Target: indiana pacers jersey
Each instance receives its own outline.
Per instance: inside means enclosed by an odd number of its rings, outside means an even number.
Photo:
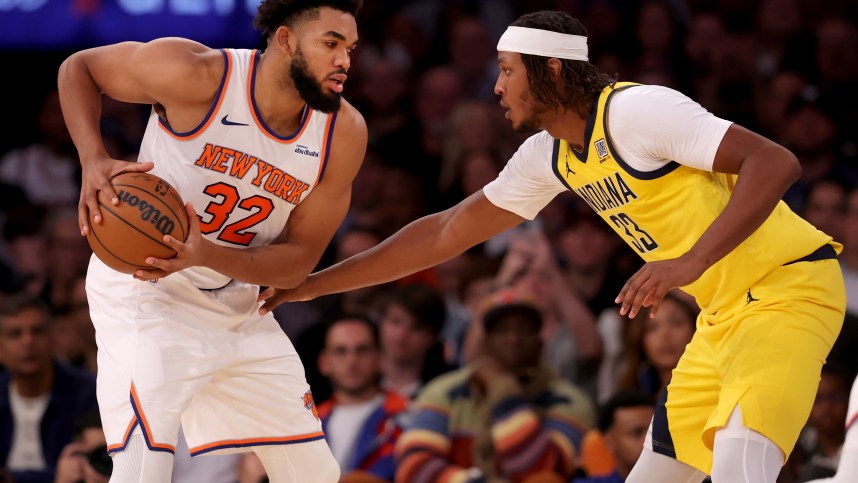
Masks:
[[[636,84],[618,83],[603,89],[587,127],[584,152],[579,152],[563,140],[555,140],[552,157],[553,173],[566,187],[579,195],[647,262],[675,258],[687,252],[722,211],[729,201],[737,176],[691,168],[673,161],[654,171],[642,172],[630,167],[615,150],[608,127],[608,116],[612,95],[623,89],[634,89]],[[781,201],[761,227],[729,254],[712,266],[696,281],[682,289],[694,296],[704,310],[716,311],[775,268],[805,256],[827,243],[831,243],[832,239],[795,214]]]
[[[193,203],[199,217],[202,234],[213,243],[239,248],[269,244],[281,233],[291,212],[322,179],[330,148],[331,137],[337,114],[326,114],[306,107],[296,131],[287,137],[280,136],[267,126],[259,112],[253,95],[260,52],[253,50],[221,50],[225,67],[221,83],[209,113],[197,127],[187,132],[177,132],[153,110],[140,148],[139,161],[154,161],[152,173],[163,178],[177,188],[184,201]],[[191,279],[199,288],[210,289],[223,287],[230,279],[207,268],[195,267],[179,273]]]

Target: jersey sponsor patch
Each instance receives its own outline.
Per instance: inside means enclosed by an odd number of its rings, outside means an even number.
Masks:
[[[604,138],[597,140],[594,144],[596,151],[597,155],[600,159],[600,161],[604,161],[605,158],[607,158],[609,153],[607,147],[606,142]]]
[[[297,145],[294,152],[300,154],[307,156],[315,157],[319,157],[320,155],[319,151],[310,149],[306,146],[302,145]]]

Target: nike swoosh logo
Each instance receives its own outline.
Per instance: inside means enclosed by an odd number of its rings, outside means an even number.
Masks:
[[[230,121],[227,119],[228,115],[224,115],[220,122],[224,125],[231,126],[248,126],[249,124],[237,122]]]

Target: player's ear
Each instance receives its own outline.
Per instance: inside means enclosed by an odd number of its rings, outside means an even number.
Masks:
[[[552,77],[556,80],[560,79],[562,70],[562,64],[560,60],[556,58],[551,58],[547,60],[548,66],[552,73]]]
[[[292,55],[297,44],[297,39],[294,30],[287,26],[283,25],[277,28],[273,35],[274,42],[278,47],[279,49],[288,54]]]

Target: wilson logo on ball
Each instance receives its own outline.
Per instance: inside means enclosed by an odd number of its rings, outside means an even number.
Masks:
[[[117,194],[120,201],[138,209],[142,220],[152,223],[159,232],[164,235],[171,235],[175,228],[175,223],[169,218],[162,215],[161,211],[145,201],[141,201],[139,197],[120,189]]]

